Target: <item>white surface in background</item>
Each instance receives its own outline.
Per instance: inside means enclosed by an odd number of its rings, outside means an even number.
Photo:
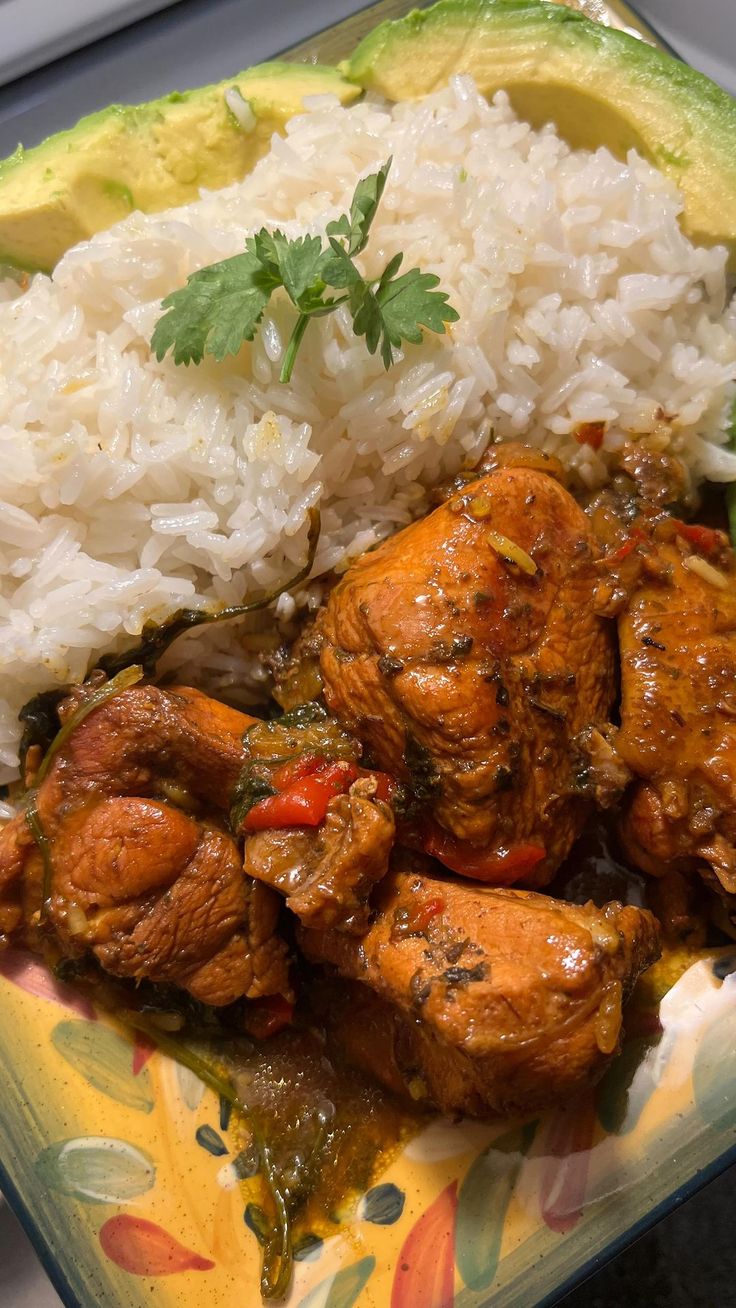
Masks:
[[[0,84],[5,83],[64,54],[151,13],[173,4],[177,0],[58,0],[54,4],[47,0],[0,0]]]
[[[0,1305],[4,1308],[62,1308],[61,1301],[46,1276],[18,1222],[0,1196],[0,1289]]]
[[[636,8],[669,43],[684,60],[708,75],[736,96],[736,0],[632,0]]]

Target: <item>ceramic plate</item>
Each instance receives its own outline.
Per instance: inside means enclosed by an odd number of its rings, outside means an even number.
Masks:
[[[288,1303],[293,1308],[518,1308],[555,1301],[597,1262],[610,1255],[736,1156],[736,950],[696,961],[657,1006],[644,992],[630,1018],[627,1048],[596,1091],[534,1121],[488,1125],[435,1121],[414,1138],[355,1207],[351,1222],[298,1261]],[[0,961],[0,1187],[18,1211],[63,1301],[74,1308],[193,1308],[256,1308],[260,1251],[246,1218],[238,1164],[239,1144],[219,1101],[195,1076],[129,1035],[25,955],[6,952]],[[219,77],[288,43],[263,44],[236,49],[212,20],[214,11],[234,17],[229,0],[199,10],[200,58],[179,76],[152,64],[156,50],[176,50],[175,27],[156,18],[143,36],[128,37],[127,62],[139,38],[138,79],[148,60],[151,86],[143,95]],[[75,69],[107,70],[106,83],[115,94],[116,42],[79,57],[51,78],[57,106],[70,103]],[[49,87],[39,101],[37,78],[18,87],[17,115],[50,128]],[[186,1],[163,18],[194,22],[194,9]],[[0,127],[11,120],[10,101],[0,102]],[[291,40],[306,35],[292,24]],[[212,67],[212,41],[221,54]]]
[[[736,971],[736,954],[725,953],[695,962],[656,1007],[642,1002],[629,1017],[629,1043],[596,1091],[532,1122],[485,1125],[435,1120],[417,1136],[357,1204],[352,1221],[297,1264],[289,1303],[294,1308],[514,1308],[552,1301],[582,1275],[592,1260],[614,1251],[654,1219],[686,1188],[696,1186],[736,1154]],[[260,1251],[247,1223],[238,1174],[238,1141],[228,1127],[220,1102],[194,1075],[128,1035],[26,955],[0,955],[0,1183],[25,1223],[64,1302],[75,1307],[156,1308],[256,1308]]]

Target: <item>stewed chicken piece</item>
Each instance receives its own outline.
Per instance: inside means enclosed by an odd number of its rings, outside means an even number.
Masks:
[[[710,528],[671,520],[657,525],[645,568],[619,622],[622,695],[618,753],[635,777],[625,804],[622,827],[627,853],[642,869],[658,877],[698,869],[717,890],[736,894],[736,563],[725,534]]]
[[[579,760],[576,739],[583,729],[605,724],[616,690],[611,629],[595,612],[597,548],[587,516],[537,457],[538,466],[530,466],[502,465],[451,495],[445,504],[359,559],[334,589],[303,649],[318,660],[326,706],[365,747],[374,765],[396,777],[405,787],[404,815],[415,826],[413,841],[455,870],[497,884],[546,885],[579,833],[587,810],[576,789]]]
[[[375,921],[361,940],[333,930],[299,930],[301,950],[313,961],[328,964],[352,984],[335,986],[332,1019],[350,1056],[395,1091],[425,1099],[443,1111],[475,1114],[525,1112],[574,1093],[596,1080],[620,1045],[623,1003],[640,972],[659,956],[657,920],[647,911],[618,904],[577,906],[528,891],[483,887],[427,872],[427,862],[398,854],[396,865],[374,894]]]
[[[64,955],[79,956],[90,950],[106,970],[117,976],[173,983],[209,1005],[224,1005],[239,997],[289,992],[286,949],[277,932],[278,898],[265,887],[243,877],[241,852],[225,824],[228,801],[243,762],[242,735],[252,720],[196,691],[180,687],[165,692],[152,686],[133,686],[109,698],[80,720],[56,754],[28,813],[17,817],[0,834],[0,924],[6,938],[16,937],[38,947],[43,933],[52,932]],[[68,718],[93,691],[88,688],[70,699],[61,715]]]

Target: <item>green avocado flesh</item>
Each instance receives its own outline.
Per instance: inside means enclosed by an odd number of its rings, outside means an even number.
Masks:
[[[253,67],[221,83],[185,93],[175,93],[140,106],[114,105],[84,118],[73,128],[54,135],[32,150],[20,148],[0,165],[0,264],[31,271],[49,271],[67,249],[136,210],[154,212],[193,200],[201,187],[220,188],[241,179],[267,150],[271,136],[293,115],[302,111],[305,97],[329,93],[348,104],[361,93],[332,67],[273,62]],[[225,93],[235,87],[254,114],[252,130],[245,130],[226,104]]]
[[[736,268],[736,101],[708,78],[635,37],[590,21],[561,5],[532,0],[441,0],[430,8],[381,24],[360,43],[341,71],[361,88],[374,90],[395,101],[417,99],[444,85],[453,73],[471,73],[485,96],[505,88],[518,114],[537,127],[551,120],[573,147],[595,148],[604,145],[621,158],[632,146],[676,182],[684,198],[683,229],[696,243],[727,245],[732,267]]]

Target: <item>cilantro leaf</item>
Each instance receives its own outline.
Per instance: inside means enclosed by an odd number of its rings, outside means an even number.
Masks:
[[[336,289],[345,289],[351,286],[364,283],[364,279],[347,251],[334,236],[329,238],[330,249],[323,254],[319,268],[320,276],[323,282]]]
[[[387,179],[392,163],[391,157],[379,170],[358,182],[353,198],[349,216],[345,215],[327,225],[326,232],[328,237],[343,237],[348,240],[347,254],[352,258],[364,249],[368,239],[369,231],[384,191]]]
[[[319,296],[319,268],[323,255],[322,240],[317,236],[302,236],[291,240],[278,230],[271,234],[263,229],[252,239],[254,250],[273,275],[277,284],[282,285],[295,305],[301,307],[305,295],[310,301]]]
[[[327,249],[316,234],[289,238],[283,231],[262,229],[246,239],[245,252],[191,274],[185,287],[170,294],[162,303],[163,313],[152,335],[152,348],[159,361],[171,350],[176,364],[199,363],[207,352],[219,360],[238,351],[244,341],[253,339],[269,299],[276,290],[283,289],[299,312],[282,359],[280,381],[288,382],[310,318],[327,314],[346,303],[356,335],[365,337],[367,349],[374,354],[380,347],[383,364],[388,370],[394,359],[394,350],[404,342],[420,343],[424,327],[440,334],[458,317],[445,292],[437,291],[438,277],[415,268],[399,276],[403,255],[394,255],[378,279],[365,279],[354,259],[365,247],[391,168],[392,159],[356,185],[349,213],[326,225]]]
[[[152,349],[159,362],[172,349],[175,364],[200,363],[205,353],[210,353],[219,361],[229,354],[236,354],[244,341],[253,339],[269,299],[278,282],[271,271],[251,249],[241,254],[209,266],[191,275],[186,286],[166,297],[161,305],[167,312],[159,319],[152,337]]]
[[[417,267],[396,278],[403,257],[399,253],[387,266],[375,290],[368,290],[354,319],[355,333],[366,337],[366,345],[370,353],[375,353],[380,343],[382,359],[386,370],[393,364],[393,348],[399,348],[403,342],[420,343],[423,337],[422,325],[439,334],[444,334],[446,322],[458,321],[458,312],[448,302],[448,294],[433,289],[440,283],[436,274],[423,273]]]

